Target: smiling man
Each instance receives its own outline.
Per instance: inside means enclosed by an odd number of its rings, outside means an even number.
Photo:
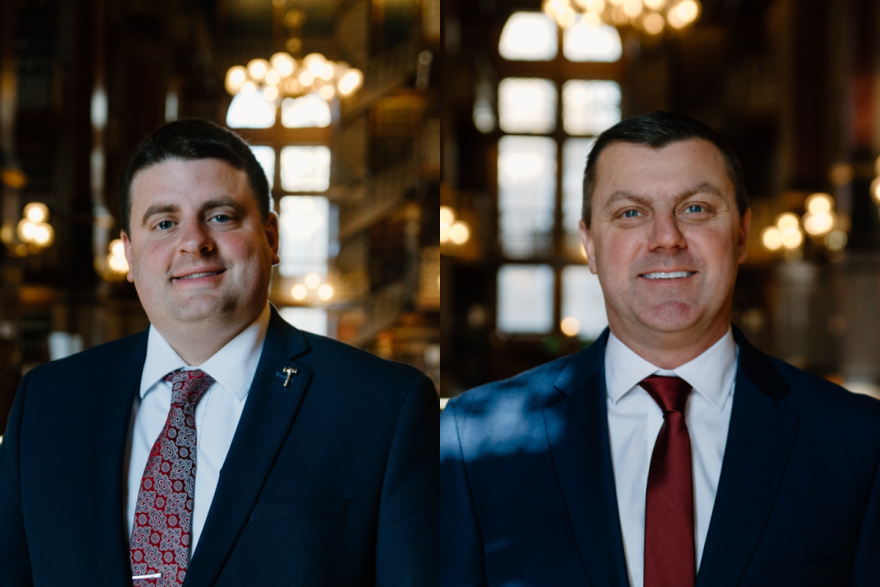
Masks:
[[[145,332],[33,369],[21,382],[0,452],[0,583],[1,587],[127,585],[136,587],[288,585],[307,586],[428,586],[437,583],[437,397],[430,380],[418,371],[287,325],[267,301],[272,266],[278,263],[279,230],[265,175],[248,146],[236,134],[206,121],[184,120],[161,127],[141,144],[122,172],[120,194],[123,239],[132,281],[152,326]]]
[[[658,112],[625,120],[598,137],[588,158],[584,180],[583,243],[602,287],[610,328],[587,349],[507,380],[475,389],[450,402],[441,417],[441,584],[447,587],[488,586],[591,585],[595,587],[791,586],[816,587],[877,585],[880,569],[880,402],[845,390],[759,352],[730,324],[737,267],[745,260],[750,218],[742,173],[736,155],[706,126],[685,116]]]

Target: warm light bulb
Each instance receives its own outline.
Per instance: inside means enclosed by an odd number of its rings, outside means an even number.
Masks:
[[[331,85],[324,85],[319,91],[319,95],[324,99],[328,101],[332,99],[335,95],[335,88]]]
[[[307,296],[308,291],[306,287],[301,284],[297,284],[292,288],[291,293],[292,296],[295,300],[300,301],[304,300]]]
[[[310,86],[314,80],[314,76],[310,70],[304,69],[299,73],[298,77],[300,82],[303,87]]]
[[[658,12],[647,16],[644,20],[643,24],[645,31],[652,35],[655,35],[661,33],[665,25],[664,18]]]
[[[870,192],[876,203],[880,206],[880,176],[877,176],[872,182],[870,186]]]
[[[113,255],[120,256],[124,256],[124,245],[121,239],[113,239],[109,245],[109,249]]]
[[[566,336],[573,337],[579,333],[580,329],[580,325],[577,319],[573,317],[569,316],[564,318],[561,322],[561,330]]]
[[[453,224],[455,217],[454,211],[451,207],[447,206],[441,206],[439,211],[440,223],[450,226]]]
[[[642,0],[625,0],[623,5],[623,9],[626,14],[629,18],[634,19],[641,15],[643,7]]]
[[[660,10],[663,6],[665,4],[665,0],[643,0],[646,7],[652,10]]]
[[[319,275],[315,273],[311,273],[306,276],[304,280],[305,285],[310,289],[317,289],[321,282],[321,279]]]
[[[804,220],[804,229],[810,234],[815,236],[825,234],[833,228],[834,222],[834,218],[832,214],[827,212],[823,212],[815,214],[808,214]]]
[[[332,286],[328,284],[323,284],[318,289],[318,297],[323,300],[326,301],[332,298],[334,293]]]
[[[296,66],[295,61],[289,54],[282,52],[274,54],[270,59],[271,66],[283,77],[291,76]]]
[[[268,102],[274,102],[277,98],[279,94],[278,87],[269,85],[263,91],[263,95],[264,99]]]
[[[262,80],[265,76],[269,69],[269,63],[263,59],[254,59],[248,63],[247,69],[251,78],[258,81]]]
[[[799,219],[795,214],[791,213],[783,213],[778,216],[776,220],[776,224],[781,233],[791,229],[796,229],[799,225]]]
[[[255,82],[248,80],[241,86],[241,93],[250,93],[255,92],[257,88]]]
[[[312,53],[303,58],[303,67],[309,70],[315,77],[319,76],[323,69],[325,64],[325,59],[323,55],[319,53]]]
[[[281,80],[281,75],[276,69],[272,69],[267,72],[265,79],[266,83],[271,86],[275,86],[279,84]]]
[[[48,246],[54,239],[54,231],[49,224],[41,222],[35,225],[33,239],[34,243],[42,247]]]
[[[234,95],[241,89],[247,78],[247,70],[242,66],[233,66],[227,72],[225,82],[225,86],[227,91],[230,95]]]
[[[18,222],[17,230],[20,240],[26,243],[29,243],[33,241],[34,235],[36,228],[36,224],[25,218],[24,218]]]
[[[823,193],[814,193],[807,198],[806,205],[807,210],[812,214],[821,214],[831,212],[833,200],[832,200],[830,195]]]
[[[771,251],[775,251],[782,247],[782,233],[776,226],[771,226],[766,228],[762,231],[761,240],[764,247]]]
[[[461,245],[467,242],[470,237],[470,228],[468,224],[462,221],[456,221],[450,228],[449,237],[452,242],[457,245]]]
[[[800,246],[803,241],[803,235],[798,228],[790,228],[782,231],[782,245],[787,249],[794,249]]]
[[[48,216],[48,209],[45,204],[38,202],[33,202],[28,204],[24,207],[23,214],[27,219],[34,223],[39,223],[45,221]]]

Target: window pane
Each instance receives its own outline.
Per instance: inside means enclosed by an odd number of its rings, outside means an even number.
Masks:
[[[282,126],[289,128],[326,127],[331,124],[331,111],[326,101],[317,94],[311,94],[295,99],[286,97],[282,102]]]
[[[582,217],[583,195],[583,179],[586,161],[595,139],[572,138],[565,141],[563,148],[563,221],[567,248],[571,251],[577,251],[581,250],[579,227],[579,222]]]
[[[593,81],[573,80],[565,83],[563,87],[563,122],[565,131],[570,134],[577,135],[597,135],[621,120],[620,104],[621,94],[619,85],[612,81]]]
[[[276,108],[274,103],[265,101],[262,93],[257,91],[239,93],[233,99],[227,113],[226,124],[231,128],[270,128],[275,125],[276,115]]]
[[[312,273],[316,273],[323,278],[327,273],[327,261],[329,252],[330,230],[330,210],[328,198],[320,196],[284,196],[279,202],[280,214],[279,220],[280,236],[280,260],[279,271],[282,276],[287,277],[303,276]]]
[[[498,181],[499,239],[506,256],[520,258],[548,252],[554,219],[556,179],[556,142],[548,137],[532,137],[506,136],[499,139]]]
[[[511,60],[545,61],[555,58],[558,52],[557,27],[554,21],[543,13],[537,12],[516,12],[507,20],[502,31],[499,46],[499,52],[502,57]]]
[[[579,329],[577,335],[581,340],[595,340],[608,324],[604,300],[598,277],[591,273],[588,266],[568,266],[562,270],[562,319],[572,318],[576,320]]]
[[[267,177],[270,193],[273,188],[275,169],[275,151],[272,147],[266,146],[251,146],[251,149],[264,171]]]
[[[557,96],[556,87],[551,80],[532,78],[508,78],[501,81],[499,85],[499,110],[500,126],[503,131],[515,133],[548,133],[554,130],[556,123],[556,110]]]
[[[318,192],[327,190],[329,186],[331,153],[329,148],[325,146],[291,146],[282,148],[281,153],[281,180],[282,188],[286,191],[296,192],[313,191]]]
[[[497,295],[497,330],[507,333],[533,333],[542,334],[551,330],[553,319],[553,304],[554,276],[552,268],[548,265],[503,265],[498,272]]]
[[[286,321],[299,329],[316,334],[328,336],[328,318],[326,310],[314,308],[294,307],[284,307],[279,310],[280,316]]]
[[[619,33],[616,28],[608,25],[593,26],[587,23],[584,19],[580,19],[578,23],[566,30],[563,39],[563,55],[570,61],[583,62],[587,61],[600,62],[615,62],[619,60],[622,54],[622,47]]]

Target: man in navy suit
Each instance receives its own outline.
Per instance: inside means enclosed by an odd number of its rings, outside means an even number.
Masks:
[[[278,262],[279,233],[265,175],[247,145],[236,134],[206,121],[184,120],[164,125],[141,144],[122,174],[121,192],[124,246],[132,280],[152,325],[147,331],[31,370],[21,383],[0,450],[0,587],[72,585],[197,586],[295,585],[300,586],[423,586],[437,584],[437,474],[438,418],[434,385],[418,371],[286,324],[267,300],[271,267]]]
[[[735,586],[816,587],[880,585],[880,401],[857,395],[768,356],[751,346],[730,323],[736,271],[745,258],[750,216],[739,161],[711,129],[684,116],[659,112],[624,120],[597,138],[586,164],[581,230],[592,273],[599,275],[610,327],[588,348],[515,377],[472,390],[450,402],[441,417],[441,583],[444,587],[571,585],[602,587],[718,587]]]

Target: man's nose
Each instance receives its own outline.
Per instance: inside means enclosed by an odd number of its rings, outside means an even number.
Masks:
[[[673,212],[661,212],[656,214],[651,224],[651,232],[649,245],[649,249],[652,250],[660,248],[665,249],[678,249],[686,247],[686,240],[682,231],[679,225],[678,219]]]
[[[179,244],[181,252],[192,254],[203,254],[214,249],[214,243],[209,230],[206,224],[198,220],[184,222],[183,230]]]

